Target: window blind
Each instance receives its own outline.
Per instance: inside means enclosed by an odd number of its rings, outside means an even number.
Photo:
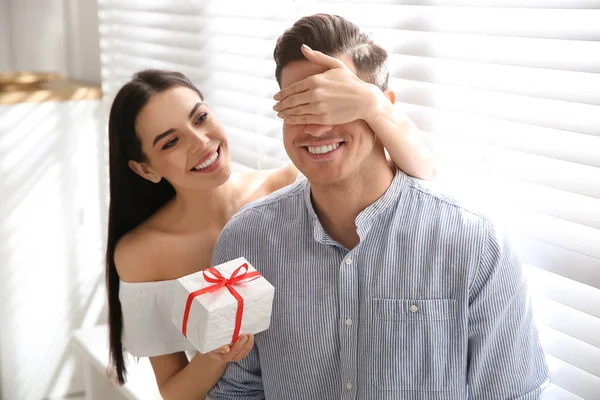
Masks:
[[[107,100],[137,70],[150,67],[174,69],[189,75],[205,94],[207,102],[225,126],[231,141],[233,162],[248,168],[272,168],[288,161],[281,140],[281,122],[276,119],[271,96],[277,91],[272,54],[276,38],[299,17],[321,11],[341,15],[358,24],[390,52],[391,89],[395,89],[400,107],[416,122],[439,161],[439,184],[466,203],[488,212],[508,230],[525,264],[531,285],[535,313],[551,370],[552,385],[545,393],[545,399],[596,399],[600,390],[600,22],[600,0],[487,0],[287,1],[100,1],[100,12],[103,85]]]
[[[193,1],[99,1],[103,88],[109,101],[122,84],[136,71],[146,68],[158,68],[178,70],[186,74],[202,91],[210,108],[224,125],[229,136],[233,162],[240,166],[263,169],[284,165],[287,157],[281,145],[281,124],[272,108],[274,102],[271,97],[279,90],[274,77],[275,66],[272,56],[275,40],[296,18],[300,4],[294,2]]]

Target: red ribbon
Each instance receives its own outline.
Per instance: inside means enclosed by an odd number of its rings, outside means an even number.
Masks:
[[[244,306],[244,301],[240,294],[233,288],[233,285],[252,281],[259,278],[261,275],[258,271],[248,272],[248,264],[244,263],[233,272],[229,279],[223,277],[219,271],[214,267],[202,271],[205,281],[214,284],[207,287],[190,293],[187,299],[182,326],[182,333],[187,338],[187,323],[192,303],[195,297],[199,296],[206,293],[212,293],[224,287],[226,287],[238,302],[234,332],[232,339],[232,343],[238,339],[241,326]],[[212,274],[214,277],[209,276],[207,272]]]

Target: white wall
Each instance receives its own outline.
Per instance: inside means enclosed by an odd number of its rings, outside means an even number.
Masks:
[[[104,208],[106,196],[105,155],[104,139],[105,133],[104,107],[101,101],[85,101],[0,106],[0,238],[0,399],[38,400],[81,391],[82,387],[69,341],[73,329],[96,324],[103,316],[105,294],[103,286]]]
[[[100,83],[100,58],[97,7],[97,0],[0,0],[0,71],[12,70],[57,71],[67,78]]]
[[[77,101],[71,102],[0,106],[0,326],[0,399],[39,400],[45,398],[63,396],[83,389],[69,342],[72,330],[104,321],[103,250],[104,246],[106,183],[105,168],[105,108],[101,101]],[[67,78],[100,83],[100,59],[96,0],[0,0],[0,72],[12,70],[57,71]]]
[[[68,76],[73,79],[93,82],[99,84],[101,83],[101,70],[99,36],[98,25],[99,25],[97,0],[64,0],[66,5],[67,37],[67,52]]]
[[[12,59],[13,67],[18,70],[28,70],[32,69],[57,71],[67,73],[66,46],[66,23],[65,4],[64,0],[56,1],[30,0],[10,0],[11,38]]]
[[[10,43],[11,45],[10,36],[10,30],[8,14],[8,6],[9,0],[0,0],[0,72],[11,70],[12,68],[10,60]]]

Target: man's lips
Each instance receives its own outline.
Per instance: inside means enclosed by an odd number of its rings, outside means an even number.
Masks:
[[[325,139],[327,140],[310,141],[302,142],[300,143],[300,147],[314,147],[325,146],[335,144],[340,144],[344,143],[344,141],[340,139]]]

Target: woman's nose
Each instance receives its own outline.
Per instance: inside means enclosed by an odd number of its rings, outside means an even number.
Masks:
[[[201,152],[206,148],[210,141],[209,137],[205,133],[193,131],[190,135],[191,151],[193,153]]]

